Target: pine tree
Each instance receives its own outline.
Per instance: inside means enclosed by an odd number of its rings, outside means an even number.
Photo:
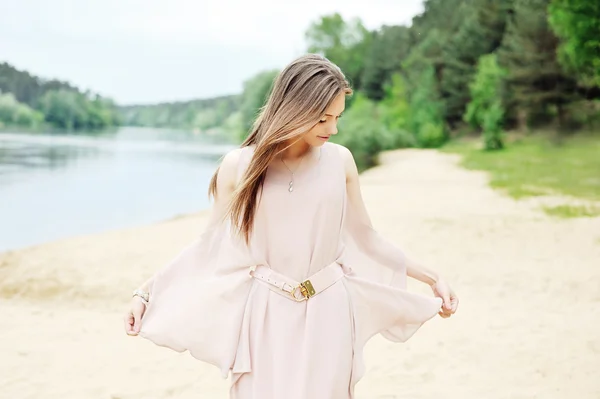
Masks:
[[[505,28],[507,16],[512,5],[513,0],[471,0],[463,4],[459,12],[464,16],[462,24],[444,48],[443,56],[445,67],[443,71],[440,86],[442,96],[446,104],[446,117],[450,123],[460,121],[469,100],[469,93],[468,86],[474,75],[477,62],[481,56],[495,51],[500,44]]]
[[[379,30],[374,32],[373,40],[365,61],[365,67],[362,79],[362,89],[369,98],[373,100],[382,100],[385,96],[385,85],[391,83],[393,73],[400,71],[402,62],[408,54],[410,47],[410,37],[409,28],[402,26],[384,26]]]
[[[510,93],[510,101],[507,106],[514,111],[523,111],[531,122],[532,115],[541,114],[547,116],[550,110],[550,106],[555,106],[558,117],[559,127],[565,123],[565,105],[574,100],[577,95],[576,83],[574,79],[565,74],[558,62],[556,55],[559,41],[549,27],[547,17],[547,7],[550,0],[515,0],[513,15],[509,19],[505,35],[498,53],[500,65],[508,70],[507,82]]]

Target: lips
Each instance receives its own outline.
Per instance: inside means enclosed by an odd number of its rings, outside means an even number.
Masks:
[[[327,137],[322,136],[318,136],[319,138],[324,140],[328,140],[330,136],[325,136]]]

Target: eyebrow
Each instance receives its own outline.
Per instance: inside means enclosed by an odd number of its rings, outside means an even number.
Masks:
[[[334,116],[336,115],[328,114],[327,113],[324,115],[329,116]],[[341,116],[342,115],[344,111],[342,111],[339,116]]]

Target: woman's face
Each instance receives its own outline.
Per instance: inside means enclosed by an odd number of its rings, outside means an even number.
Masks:
[[[346,95],[342,92],[337,95],[320,119],[317,124],[304,135],[304,139],[310,146],[321,146],[326,142],[327,142],[330,136],[337,134],[337,126],[338,120],[345,108],[345,101]]]

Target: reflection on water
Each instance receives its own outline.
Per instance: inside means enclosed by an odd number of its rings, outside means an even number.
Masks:
[[[82,135],[0,133],[0,251],[34,244],[62,237],[157,221],[178,214],[196,211],[209,206],[206,190],[219,158],[234,146],[211,138],[184,131],[137,128],[124,128],[104,134]]]
[[[3,175],[25,171],[30,168],[56,169],[67,165],[69,161],[82,157],[89,158],[98,154],[100,149],[90,147],[86,148],[71,146],[64,146],[60,145],[52,146],[37,145],[30,142],[20,142],[16,138],[4,139],[0,134],[0,185]]]

